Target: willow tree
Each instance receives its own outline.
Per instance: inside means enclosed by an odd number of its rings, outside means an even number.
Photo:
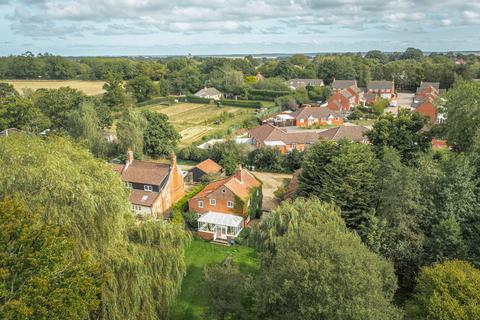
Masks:
[[[185,271],[184,250],[187,238],[183,230],[177,225],[149,222],[137,225],[128,203],[128,191],[110,166],[94,158],[89,152],[65,139],[53,137],[46,140],[22,134],[0,138],[1,151],[0,156],[0,194],[13,194],[28,204],[29,208],[42,213],[41,218],[44,222],[60,225],[74,242],[74,247],[79,259],[82,252],[89,251],[95,261],[103,266],[103,272],[109,277],[101,292],[101,317],[108,319],[158,319],[166,316],[169,304],[180,289],[181,280]]]

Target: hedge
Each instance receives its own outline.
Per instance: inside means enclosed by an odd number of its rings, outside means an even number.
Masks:
[[[194,103],[198,103],[207,104],[211,103],[212,99],[204,98],[191,95],[187,96],[185,98],[186,103],[187,102]]]
[[[248,92],[248,98],[252,100],[261,100],[274,101],[274,99],[283,96],[291,94],[291,92],[289,91],[285,91],[267,90],[253,89],[249,89]]]
[[[242,100],[226,99],[222,99],[221,102],[222,105],[229,106],[239,107],[252,108],[262,108],[262,104],[260,101]]]
[[[143,102],[137,103],[136,106],[140,107],[150,105],[159,104],[161,103],[170,102],[170,99],[167,97],[157,97],[159,98],[154,98]]]

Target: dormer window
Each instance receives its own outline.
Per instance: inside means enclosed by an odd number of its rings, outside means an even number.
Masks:
[[[153,187],[150,185],[144,185],[144,191],[153,191]]]

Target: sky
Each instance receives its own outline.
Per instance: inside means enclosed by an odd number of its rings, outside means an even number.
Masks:
[[[386,51],[402,51],[408,47],[415,47],[427,51],[480,51],[480,0],[246,0],[34,0],[0,0],[0,55],[19,54],[27,51],[74,56],[97,55],[200,55],[283,53],[347,52],[363,52],[375,49]]]

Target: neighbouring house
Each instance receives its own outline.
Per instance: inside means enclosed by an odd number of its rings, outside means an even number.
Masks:
[[[303,151],[311,145],[318,141],[319,133],[314,131],[306,130],[302,132],[290,132],[283,128],[279,128],[269,123],[266,123],[248,131],[248,136],[251,140],[251,143],[257,148],[267,147],[278,148],[283,153],[290,152],[295,149],[299,151]]]
[[[183,177],[177,165],[176,157],[173,153],[170,164],[134,160],[133,156],[133,152],[129,149],[126,163],[123,165],[117,165],[116,170],[120,175],[123,180],[131,190],[129,200],[136,215],[140,217],[146,216],[150,216],[157,219],[163,219],[166,212],[179,200],[185,195]]]
[[[341,126],[325,130],[319,133],[319,138],[322,139],[331,140],[337,142],[343,139],[346,139],[353,142],[368,143],[368,139],[365,134],[371,129],[366,128],[368,127],[353,125],[355,126]]]
[[[194,94],[194,96],[207,99],[220,100],[222,97],[223,96],[221,92],[215,88],[213,87],[205,87]]]
[[[358,88],[356,80],[337,80],[335,78],[331,85],[332,89],[332,92],[335,93],[352,86],[354,86]]]
[[[312,107],[307,105],[307,106],[300,109],[288,115],[294,119],[295,126],[299,127],[303,127],[315,125],[321,125],[342,124],[344,123],[344,119],[339,112],[333,111],[331,109],[323,107]]]
[[[438,109],[435,103],[439,101],[438,98],[440,93],[439,84],[438,82],[421,82],[420,86],[418,87],[414,98],[412,104],[413,111],[421,114],[429,119],[429,125],[433,124],[438,123],[443,121],[443,115],[438,113]]]
[[[261,208],[262,202],[262,183],[251,173],[247,170],[239,167],[234,175],[230,177],[210,183],[200,192],[188,201],[190,211],[198,214],[198,235],[206,240],[230,240],[236,237]]]
[[[433,124],[438,122],[438,118],[437,109],[434,103],[434,99],[430,97],[428,97],[422,101],[418,104],[416,106],[414,110],[414,112],[418,113],[424,116],[429,119],[428,120],[429,124]]]
[[[296,90],[300,88],[304,88],[308,86],[324,86],[324,83],[322,79],[291,79],[286,82],[286,83],[289,88],[293,90]]]
[[[359,95],[355,94],[353,89],[349,90],[347,87],[347,89],[343,89],[337,92],[330,96],[327,102],[327,108],[333,111],[340,112],[349,112],[352,108],[358,104],[359,100]]]
[[[370,81],[367,86],[367,92],[365,96],[367,104],[372,104],[379,98],[391,100],[395,97],[394,81]]]
[[[257,82],[262,81],[265,79],[263,75],[259,72],[258,72],[255,77]]]
[[[210,159],[206,159],[198,164],[193,168],[190,171],[192,175],[192,178],[194,182],[200,182],[202,178],[206,175],[219,175],[222,173],[223,167],[218,164],[214,161]]]

